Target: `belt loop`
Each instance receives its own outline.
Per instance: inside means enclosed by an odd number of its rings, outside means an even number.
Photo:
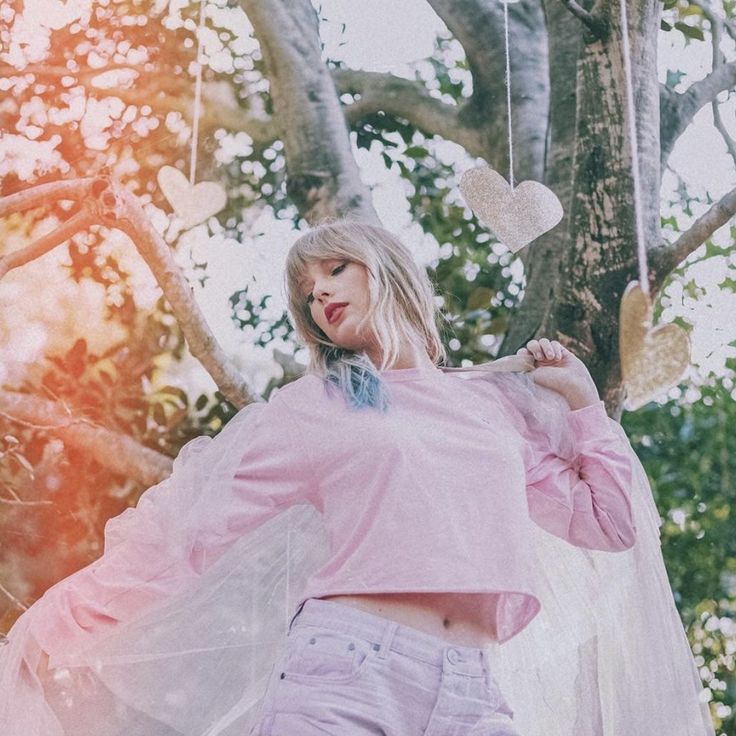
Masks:
[[[488,687],[492,687],[495,678],[491,667],[491,660],[490,653],[487,648],[481,648],[481,653],[482,663],[485,674],[486,680]]]
[[[396,631],[399,626],[398,622],[394,622],[392,621],[385,626],[382,636],[382,639],[380,645],[374,645],[374,648],[379,647],[377,657],[384,660],[388,655],[390,646]]]
[[[301,612],[305,604],[307,599],[305,599],[299,606],[297,610],[293,616],[289,624],[288,629],[288,633],[290,633],[295,620]]]

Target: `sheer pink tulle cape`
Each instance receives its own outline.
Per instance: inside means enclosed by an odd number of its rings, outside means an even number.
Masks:
[[[147,491],[136,507],[107,522],[104,553],[94,574],[104,584],[105,600],[91,600],[84,581],[88,568],[59,582],[17,620],[0,652],[0,734],[10,736],[245,736],[254,722],[270,673],[284,652],[287,627],[308,577],[330,552],[320,517],[311,505],[293,506],[246,534],[206,570],[197,569],[197,529],[217,523],[217,509],[226,499],[261,403],[243,409],[215,439],[198,438],[182,448],[169,479]],[[543,609],[519,635],[489,650],[501,688],[514,711],[516,727],[526,736],[714,736],[714,731],[696,667],[670,589],[660,550],[659,518],[646,475],[618,422],[609,420],[631,455],[636,477],[631,493],[638,540],[632,549],[616,553],[579,549],[535,526],[533,536],[537,561],[535,587]],[[535,385],[529,374],[514,371],[496,360],[492,371],[472,373],[473,379],[494,381],[530,422],[539,422],[551,438],[558,455],[573,458],[562,430],[567,403],[558,394]],[[52,669],[43,686],[35,675],[41,644],[49,653]],[[126,569],[134,558],[137,574],[146,569],[145,585],[126,586]]]

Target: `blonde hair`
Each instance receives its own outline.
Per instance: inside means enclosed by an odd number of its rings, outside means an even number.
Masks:
[[[425,270],[416,263],[411,253],[395,235],[381,227],[357,220],[340,219],[325,221],[298,238],[287,254],[284,278],[289,310],[297,337],[308,349],[310,357],[307,372],[319,375],[340,388],[347,399],[356,406],[372,406],[387,409],[388,402],[384,386],[377,371],[386,369],[398,356],[402,342],[408,339],[423,347],[431,361],[436,365],[446,360],[447,355],[439,334],[439,325],[443,317],[435,301],[434,288]],[[363,265],[368,273],[369,309],[357,328],[375,336],[382,355],[380,366],[375,366],[367,355],[343,348],[332,342],[313,320],[299,285],[310,262],[328,258],[343,258]]]

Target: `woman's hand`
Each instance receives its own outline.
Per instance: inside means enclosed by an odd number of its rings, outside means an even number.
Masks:
[[[530,340],[526,346],[517,350],[517,355],[531,355],[535,362],[531,375],[535,383],[558,392],[566,399],[573,410],[597,403],[600,399],[596,386],[585,364],[576,356],[557,341],[543,338],[539,340]]]

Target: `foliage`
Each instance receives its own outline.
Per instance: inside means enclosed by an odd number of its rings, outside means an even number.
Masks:
[[[135,504],[145,488],[133,480],[115,474],[78,450],[66,445],[46,429],[20,422],[10,422],[0,442],[0,537],[13,543],[0,548],[0,572],[23,569],[18,597],[30,605],[52,583],[96,559],[101,553],[105,521]],[[160,299],[156,309],[148,314],[136,313],[128,338],[99,355],[89,352],[85,338],[79,338],[64,355],[49,355],[41,363],[29,367],[24,381],[13,390],[60,403],[71,415],[131,437],[143,445],[173,457],[184,443],[200,435],[215,435],[234,414],[234,408],[218,393],[201,395],[192,402],[184,389],[167,385],[152,391],[151,384],[158,362],[181,358],[184,348],[182,336],[164,301]],[[0,620],[8,625],[21,611],[16,608],[0,614]]]

